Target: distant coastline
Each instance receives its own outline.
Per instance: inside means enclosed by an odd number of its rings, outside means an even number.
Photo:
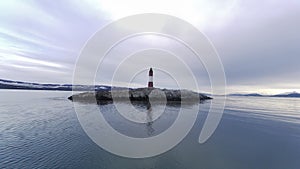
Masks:
[[[115,87],[104,85],[97,85],[93,86],[89,85],[82,85],[62,84],[48,84],[36,83],[17,81],[0,79],[0,89],[9,89],[30,90],[39,90],[60,91],[74,91],[72,90],[79,91],[90,91],[94,90],[95,91],[99,91],[115,89],[128,89],[124,87]],[[286,93],[271,95],[265,95],[257,93],[251,93],[243,94],[237,93],[229,94],[226,96],[233,96],[254,97],[285,97],[296,98],[300,98],[300,93],[294,92],[290,93]],[[202,94],[204,95],[211,96],[210,94]]]
[[[71,90],[80,91],[87,91],[96,90],[94,91],[103,90],[110,90],[112,87],[104,85],[97,85],[93,86],[89,85],[82,85],[62,84],[44,84],[38,83],[24,82],[18,81],[6,80],[0,79],[0,89],[11,89],[30,90],[42,90],[61,91],[73,91]],[[122,88],[120,87],[114,87],[117,88]]]
[[[264,95],[256,93],[242,94],[229,94],[226,96],[236,96],[251,97],[283,97],[296,98],[300,98],[300,93],[294,92],[290,93],[286,93],[271,95]]]

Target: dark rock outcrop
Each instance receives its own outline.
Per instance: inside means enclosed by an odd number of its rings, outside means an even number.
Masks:
[[[93,92],[87,92],[73,95],[68,98],[69,99],[73,101],[80,102],[97,102],[98,104],[115,101],[129,100],[132,101],[144,101],[142,102],[156,101],[160,102],[164,101],[171,102],[169,101],[180,102],[198,102],[210,99],[213,99],[209,97],[208,96],[191,91],[185,90],[171,90],[167,89],[149,88],[138,88],[136,89],[126,89],[108,90],[104,90]]]

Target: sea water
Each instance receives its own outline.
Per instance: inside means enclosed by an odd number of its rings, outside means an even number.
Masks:
[[[275,169],[300,169],[300,98],[292,98],[250,97],[227,97],[226,105],[222,119],[213,135],[203,145],[198,142],[200,132],[206,119],[210,104],[210,100],[199,105],[200,109],[195,124],[189,133],[179,144],[169,151],[154,157],[139,159],[126,158],[109,153],[94,143],[82,128],[77,118],[73,103],[66,98],[72,94],[68,92],[38,91],[4,90],[0,90],[0,168],[83,168],[116,169],[151,169],[155,168],[160,169],[242,169],[264,169],[268,168]],[[123,118],[112,104],[98,106],[108,123],[119,132],[128,136],[141,138],[157,136],[171,125],[177,117],[180,106],[173,105],[165,107],[165,112],[151,122],[139,123],[133,123]],[[88,110],[91,105],[80,104]],[[143,110],[143,106],[134,105],[139,110]],[[191,105],[190,109],[198,108]],[[123,107],[129,106],[124,103]]]

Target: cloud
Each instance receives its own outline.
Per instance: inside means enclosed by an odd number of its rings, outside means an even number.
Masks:
[[[92,34],[104,24],[104,18],[96,18],[91,14],[87,15],[92,7],[73,1],[56,2],[50,1],[11,1],[1,1],[0,8],[0,68],[2,71],[0,78],[6,78],[16,80],[20,80],[40,82],[70,83],[76,58],[84,44]],[[62,78],[58,77],[58,71],[62,74],[68,73],[68,77]],[[20,76],[20,71],[25,72]]]
[[[297,79],[300,75],[299,67],[300,59],[300,51],[299,47],[300,41],[300,24],[299,20],[300,12],[299,2],[293,1],[265,0],[267,1],[249,0],[242,1],[228,0],[220,2],[189,0],[183,3],[168,1],[154,1],[148,4],[130,0],[131,4],[118,1],[104,1],[88,0],[84,3],[80,1],[55,1],[49,0],[37,1],[22,1],[12,0],[0,2],[0,78],[18,80],[55,83],[71,83],[74,66],[78,55],[82,47],[86,42],[96,31],[116,18],[143,12],[158,12],[173,15],[187,20],[204,32],[215,46],[224,65],[229,91],[233,91],[237,88],[244,90],[258,90],[262,88],[300,88],[300,83]],[[189,57],[182,57],[195,73],[203,89],[208,91],[210,87],[206,71],[200,63],[187,59]],[[101,77],[99,83],[105,83],[109,80],[115,64],[120,62],[123,56],[110,58],[104,62],[108,68],[106,76]],[[124,44],[123,49],[131,49],[146,46],[148,41],[135,39],[136,43]],[[140,77],[134,82],[144,86],[142,81],[147,79]],[[161,76],[162,84],[167,84],[162,75]],[[174,43],[167,43],[171,49]],[[121,47],[118,54],[123,54]]]
[[[300,76],[299,66],[300,60],[300,51],[299,47],[300,41],[300,35],[298,31],[300,28],[300,22],[298,22],[300,14],[299,5],[289,3],[281,1],[265,1],[261,3],[246,1],[242,1],[236,11],[235,17],[223,27],[220,29],[207,33],[215,45],[220,55],[224,65],[229,85],[246,85],[259,88],[260,85],[265,85],[271,88],[277,84],[286,84],[287,88],[289,83],[298,83],[296,79]]]

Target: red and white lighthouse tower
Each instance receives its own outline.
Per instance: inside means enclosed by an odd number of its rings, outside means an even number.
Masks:
[[[150,68],[149,73],[149,79],[148,84],[148,88],[153,88],[153,72],[152,68]]]

